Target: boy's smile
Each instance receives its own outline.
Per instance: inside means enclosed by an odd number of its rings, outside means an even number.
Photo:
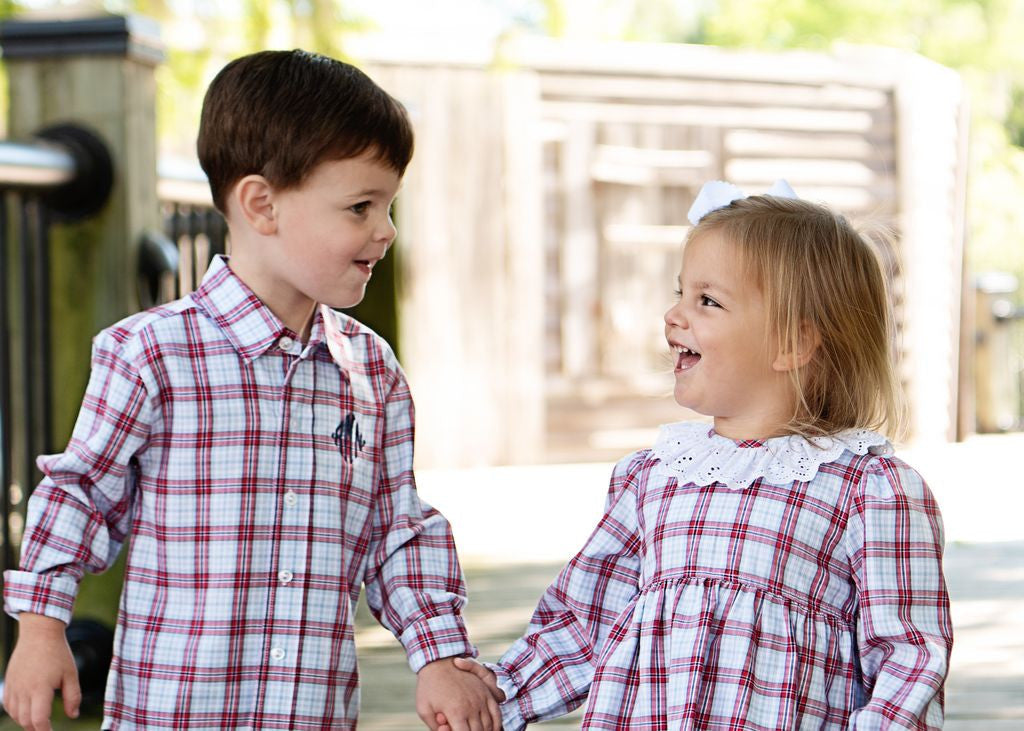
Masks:
[[[334,308],[350,307],[361,302],[374,267],[386,254],[397,232],[391,219],[391,207],[401,182],[398,173],[368,152],[354,158],[328,160],[317,165],[301,185],[283,190],[268,189],[266,208],[271,221],[265,234],[232,250],[231,267],[287,326],[304,337],[316,303],[323,303]]]

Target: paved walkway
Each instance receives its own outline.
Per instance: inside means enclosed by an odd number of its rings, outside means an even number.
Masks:
[[[956,640],[947,688],[947,728],[951,731],[1024,731],[1024,478],[1021,474],[1024,434],[973,437],[963,443],[899,449],[898,453],[924,475],[938,498],[944,514],[947,543],[945,569],[951,595]],[[600,515],[611,464],[587,464],[420,472],[420,492],[450,518],[466,565],[470,599],[467,615],[470,631],[484,658],[495,659],[525,627],[537,598],[567,558],[582,544]],[[414,680],[394,640],[364,615],[358,632],[364,678],[362,729],[376,731],[419,728],[412,706]],[[553,729],[579,729],[578,715],[542,726]]]
[[[951,595],[956,638],[947,690],[947,730],[952,731],[1024,731],[1024,478],[1021,474],[1024,434],[974,438],[961,444],[900,450],[900,454],[923,473],[937,496],[945,516],[947,543],[945,569]],[[470,632],[485,658],[495,658],[523,631],[538,597],[563,563],[582,543],[600,516],[610,464],[588,464],[450,471],[420,472],[421,493],[450,517],[467,571],[470,599],[467,616]],[[375,624],[361,606],[357,631],[363,677],[363,710],[360,731],[412,731],[423,727],[413,712],[414,679],[394,638]],[[540,726],[546,729],[579,729],[579,714]],[[96,719],[75,723],[55,721],[55,729],[96,729]],[[0,721],[0,731],[14,728],[10,721]]]
[[[946,571],[950,589],[956,638],[947,690],[947,720],[945,728],[951,731],[1024,731],[1024,541],[1010,543],[954,544],[947,549]],[[470,631],[484,658],[495,659],[524,628],[539,595],[561,567],[557,564],[539,563],[472,567],[466,571],[471,600],[466,612]],[[360,729],[371,731],[411,730],[422,727],[412,710],[415,681],[395,640],[374,624],[363,606],[358,631],[364,687]],[[579,729],[579,713],[565,719],[540,725],[552,729]]]

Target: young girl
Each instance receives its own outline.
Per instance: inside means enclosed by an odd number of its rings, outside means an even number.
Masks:
[[[678,301],[665,315],[665,336],[675,362],[675,399],[680,405],[713,417],[713,424],[686,422],[663,426],[655,445],[620,460],[612,476],[605,514],[590,539],[543,595],[527,632],[494,666],[457,659],[458,666],[483,678],[501,698],[505,731],[568,713],[590,696],[583,723],[585,729],[933,729],[943,724],[943,687],[952,640],[948,600],[941,567],[943,539],[939,511],[920,475],[896,457],[881,430],[899,428],[898,387],[889,348],[893,335],[884,278],[870,244],[841,215],[794,197],[788,188],[748,199],[727,183],[705,185],[693,210],[679,277]]]

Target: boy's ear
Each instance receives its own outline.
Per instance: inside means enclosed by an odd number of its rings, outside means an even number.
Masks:
[[[780,372],[795,370],[808,364],[821,343],[821,336],[817,329],[809,321],[801,323],[796,343],[784,343],[780,349],[772,365],[773,369]]]
[[[239,179],[231,193],[239,214],[252,229],[263,235],[271,235],[277,232],[277,219],[274,205],[275,190],[262,175],[252,174]]]

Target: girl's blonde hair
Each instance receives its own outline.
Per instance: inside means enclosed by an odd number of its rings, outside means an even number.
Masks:
[[[786,429],[805,436],[830,435],[849,428],[871,428],[901,439],[905,428],[905,410],[895,364],[895,328],[892,306],[876,247],[843,216],[819,204],[770,196],[754,196],[736,201],[703,217],[688,235],[687,242],[714,230],[737,246],[750,275],[758,283],[766,302],[769,336],[775,334],[781,352],[798,353],[817,337],[821,339],[807,365],[790,370],[798,400],[797,407]]]

